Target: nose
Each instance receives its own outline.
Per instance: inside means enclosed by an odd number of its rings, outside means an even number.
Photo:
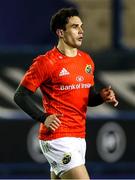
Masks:
[[[84,31],[83,30],[81,26],[79,29],[79,33],[82,34],[83,34]]]

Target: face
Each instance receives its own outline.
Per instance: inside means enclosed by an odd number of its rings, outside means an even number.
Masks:
[[[83,37],[82,21],[81,20],[78,16],[72,16],[74,17],[70,17],[68,23],[66,25],[66,29],[67,30],[63,31],[63,41],[68,45],[74,48],[80,47],[82,43]]]

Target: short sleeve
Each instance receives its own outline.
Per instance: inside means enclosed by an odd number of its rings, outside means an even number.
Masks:
[[[50,65],[48,58],[47,60],[44,56],[40,56],[35,59],[34,59],[32,64],[26,72],[23,78],[22,79],[20,84],[24,86],[33,92],[35,92],[38,87],[40,87],[41,84],[46,81],[50,78],[51,70],[52,70],[51,63]]]

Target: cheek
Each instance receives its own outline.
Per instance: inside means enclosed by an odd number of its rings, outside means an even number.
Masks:
[[[77,33],[74,29],[74,31],[69,31],[64,34],[64,41],[68,44],[73,44],[71,45],[76,44]]]
[[[77,33],[75,32],[73,32],[71,33],[69,38],[73,41],[75,41],[75,40],[77,37]]]
[[[64,35],[68,37],[66,38],[70,38],[74,39],[77,35],[78,34],[76,30],[71,30],[73,31],[69,31]]]
[[[64,37],[65,41],[70,42],[74,41],[74,35],[72,34],[70,35],[69,33],[68,35]]]

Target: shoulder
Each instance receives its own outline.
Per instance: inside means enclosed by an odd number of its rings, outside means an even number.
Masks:
[[[86,58],[92,59],[90,55],[90,54],[87,53],[87,52],[80,50],[78,50],[78,53],[80,53],[82,57],[83,56]]]
[[[46,64],[44,65],[48,65],[52,66],[56,63],[56,59],[54,49],[52,49],[48,51],[43,54],[39,55],[35,58],[33,59],[33,63],[37,63],[42,65]]]
[[[79,50],[78,49],[78,53],[82,55],[81,56],[88,60],[92,62],[93,65],[94,63],[92,57],[90,56],[91,55],[86,52]]]

